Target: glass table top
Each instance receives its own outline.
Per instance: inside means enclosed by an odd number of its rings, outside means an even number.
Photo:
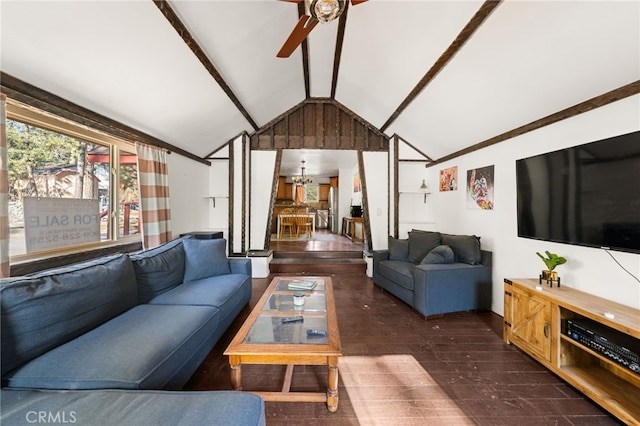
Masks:
[[[327,321],[327,304],[326,283],[324,279],[315,277],[309,278],[282,278],[276,284],[261,310],[243,343],[266,344],[328,344]],[[295,305],[294,300],[294,295],[302,296],[302,305]],[[287,319],[297,318],[297,321],[288,322]]]
[[[247,343],[270,344],[328,344],[327,323],[327,319],[326,315],[302,315],[302,321],[292,322],[283,322],[283,319],[294,317],[295,315],[288,316],[280,315],[259,315],[256,319],[244,342]],[[324,336],[311,333],[310,335],[308,330],[324,332]]]
[[[286,311],[307,312],[326,312],[326,297],[325,293],[315,292],[299,292],[299,293],[304,294],[303,299],[303,304],[298,306],[294,304],[294,294],[298,293],[297,291],[295,292],[280,293],[278,292],[271,294],[262,311],[278,311],[282,312]]]
[[[275,291],[303,291],[326,292],[326,284],[323,278],[315,278],[303,279],[305,278],[295,279],[280,279],[276,286]],[[309,288],[306,287],[313,287]]]

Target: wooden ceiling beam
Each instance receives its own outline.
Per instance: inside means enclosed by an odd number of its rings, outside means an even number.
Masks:
[[[302,62],[303,70],[303,74],[305,89],[305,99],[309,99],[311,97],[310,90],[310,79],[309,60],[309,56],[308,41],[306,37],[301,44]],[[298,4],[298,14],[300,18],[306,14],[305,5],[305,1],[300,1]]]
[[[242,104],[233,91],[196,41],[171,7],[166,0],[152,0],[163,15],[186,44],[222,89],[236,107],[256,131],[259,127],[246,109]]]
[[[461,31],[455,39],[443,53],[394,112],[380,129],[383,133],[387,129],[390,124],[395,121],[398,117],[417,97],[420,93],[450,61],[490,15],[500,4],[503,0],[486,0],[483,4]]]
[[[335,100],[335,96],[337,88],[337,84],[342,53],[343,44],[346,25],[348,11],[350,2],[346,2],[346,6],[344,11],[339,19],[337,35],[336,40],[336,45],[334,55],[334,59],[332,81],[330,98]]]

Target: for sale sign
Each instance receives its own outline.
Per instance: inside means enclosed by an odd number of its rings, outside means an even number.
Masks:
[[[72,245],[100,241],[100,224],[99,199],[52,198],[38,197],[24,197],[24,218],[26,245],[27,253],[31,252],[57,248]]]

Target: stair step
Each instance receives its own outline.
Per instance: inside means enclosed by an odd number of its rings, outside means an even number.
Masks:
[[[353,251],[335,252],[318,252],[274,252],[274,257],[270,263],[270,272],[276,274],[340,274],[360,274],[366,272],[366,262],[364,261],[362,252]]]
[[[364,264],[366,263],[363,258],[357,259],[332,259],[328,258],[324,259],[320,258],[275,258],[271,260],[270,264],[332,264]]]
[[[366,263],[337,263],[330,264],[326,263],[276,263],[270,262],[270,273],[275,274],[289,274],[326,275],[340,274],[344,275],[361,274],[366,273],[367,268]]]
[[[292,258],[299,259],[348,259],[358,259],[362,260],[363,256],[363,251],[320,251],[292,252],[276,251],[274,254],[274,260],[284,258],[288,259]]]

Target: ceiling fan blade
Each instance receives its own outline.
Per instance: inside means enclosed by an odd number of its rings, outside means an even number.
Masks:
[[[303,15],[300,19],[276,56],[280,58],[285,58],[290,56],[293,52],[303,41],[311,31],[317,25],[319,21],[307,15]]]
[[[354,6],[355,6],[362,3],[366,2],[368,0],[351,0],[351,4]]]

